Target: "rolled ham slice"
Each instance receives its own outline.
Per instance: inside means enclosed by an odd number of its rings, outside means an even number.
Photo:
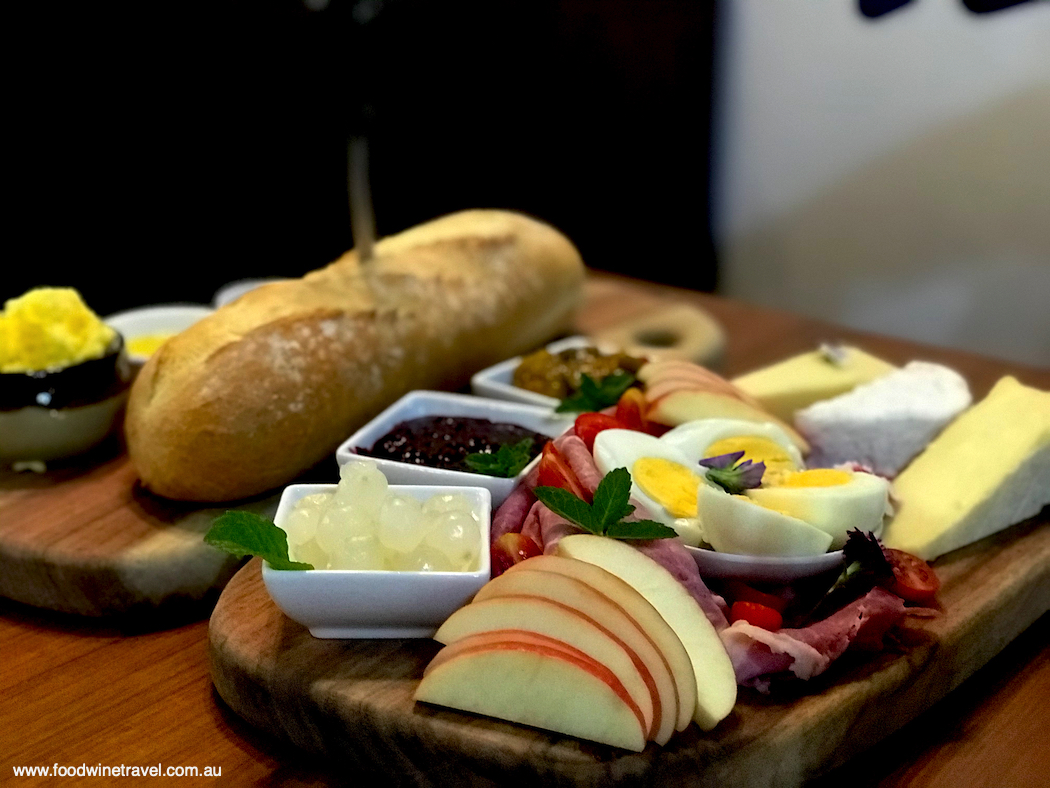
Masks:
[[[877,587],[830,616],[807,627],[770,632],[742,621],[735,622],[720,634],[733,663],[739,684],[767,691],[771,680],[779,674],[809,679],[821,673],[850,647],[870,650],[882,648],[884,634],[906,614],[904,602],[894,594]]]

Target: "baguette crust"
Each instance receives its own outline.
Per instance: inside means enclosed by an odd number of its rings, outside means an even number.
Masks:
[[[444,217],[377,242],[374,259],[362,267],[353,249],[326,267],[297,280],[273,283],[254,289],[168,341],[142,368],[130,392],[125,427],[129,456],[143,484],[154,493],[173,499],[207,502],[232,501],[265,492],[289,482],[331,454],[343,440],[402,394],[417,388],[448,389],[461,387],[479,369],[536,347],[568,329],[583,292],[584,266],[573,244],[553,228],[516,213],[476,209]]]

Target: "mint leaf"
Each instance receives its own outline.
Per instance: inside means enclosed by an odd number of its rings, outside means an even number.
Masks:
[[[618,372],[607,376],[598,382],[585,373],[582,377],[580,386],[577,392],[564,400],[555,408],[556,412],[594,412],[616,405],[623,393],[636,382],[635,375],[623,372]]]
[[[629,501],[631,485],[631,477],[626,468],[618,468],[611,471],[602,478],[595,492],[591,509],[604,533],[610,525],[618,523],[632,513],[636,509]]]
[[[517,475],[532,459],[531,450],[534,442],[532,438],[526,438],[515,444],[502,444],[496,452],[477,452],[469,454],[465,457],[465,462],[470,469],[478,473],[504,478],[511,478]]]
[[[205,543],[239,557],[250,555],[258,556],[266,560],[273,569],[299,570],[309,570],[314,568],[311,564],[289,561],[287,534],[272,522],[258,515],[243,511],[228,511],[216,519],[204,538]]]
[[[591,505],[572,493],[559,487],[543,486],[536,486],[533,491],[537,498],[553,512],[585,530],[598,535],[603,534],[591,509]]]
[[[631,477],[626,468],[617,468],[607,474],[600,482],[595,492],[593,505],[588,503],[572,493],[557,487],[537,486],[533,491],[539,501],[555,513],[588,532],[617,539],[655,539],[676,537],[677,533],[672,528],[651,520],[628,521],[624,519],[634,512],[635,508],[630,502]]]
[[[645,540],[677,537],[677,533],[674,529],[655,521],[649,520],[639,520],[637,521],[625,521],[610,525],[606,531],[605,535],[614,538],[624,540]]]

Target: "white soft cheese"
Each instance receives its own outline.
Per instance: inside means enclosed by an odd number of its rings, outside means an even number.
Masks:
[[[834,398],[815,403],[797,413],[795,419],[796,427],[811,444],[810,467],[829,467],[840,463],[857,462],[870,467],[878,474],[893,477],[903,469],[942,429],[971,404],[972,400],[968,385],[962,376],[945,366],[921,361],[914,361],[901,368]]]

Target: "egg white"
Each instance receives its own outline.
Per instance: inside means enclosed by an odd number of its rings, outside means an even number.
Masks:
[[[598,433],[594,441],[593,454],[597,466],[603,475],[617,468],[624,467],[632,474],[631,496],[641,505],[645,507],[652,519],[672,527],[687,544],[698,544],[699,532],[694,518],[678,518],[663,504],[653,498],[634,481],[634,466],[637,461],[644,458],[662,459],[682,466],[695,480],[698,487],[703,484],[703,469],[675,446],[647,433],[623,429],[608,429]]]
[[[832,539],[830,534],[802,520],[759,505],[745,496],[731,495],[706,483],[700,487],[698,497],[698,515],[704,540],[717,552],[749,555],[791,557],[820,555],[829,549]]]
[[[772,423],[763,423],[736,419],[710,418],[685,423],[673,428],[661,436],[660,440],[677,448],[694,463],[711,455],[707,450],[713,443],[728,438],[750,436],[765,438],[780,446],[798,469],[804,467],[801,453],[789,436],[782,428]]]
[[[770,508],[806,522],[828,533],[832,538],[831,549],[839,549],[845,544],[848,531],[856,528],[862,531],[871,531],[877,536],[881,533],[884,517],[888,511],[890,483],[884,478],[865,472],[843,471],[851,477],[847,483],[828,486],[796,487],[777,485],[744,491],[747,497],[764,507]]]

